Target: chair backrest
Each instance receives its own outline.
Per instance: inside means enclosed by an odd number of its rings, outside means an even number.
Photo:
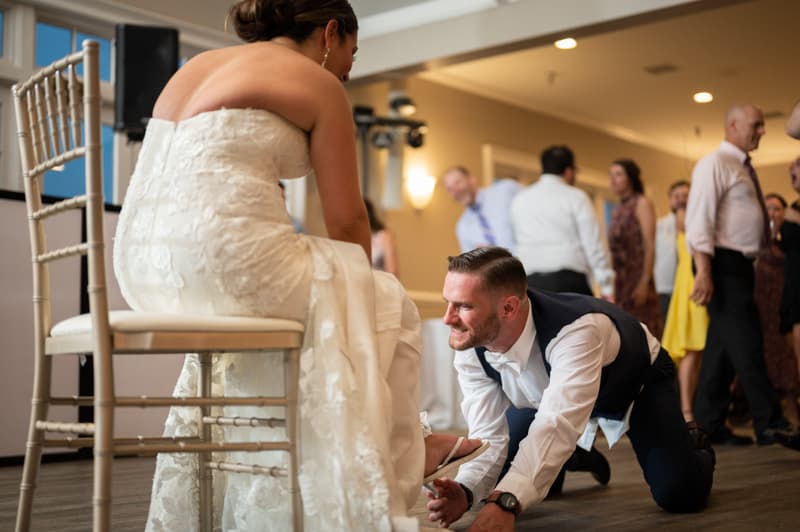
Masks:
[[[97,42],[85,40],[81,50],[54,62],[36,73],[27,80],[12,86],[15,107],[32,255],[33,277],[34,326],[38,353],[43,353],[44,341],[52,325],[48,263],[77,255],[86,255],[88,259],[89,301],[95,332],[108,330],[108,319],[104,260],[101,126],[100,119],[99,47]],[[42,199],[44,174],[78,158],[85,158],[85,192],[44,207]],[[52,250],[48,250],[44,221],[73,209],[86,209],[86,241]],[[58,172],[49,174],[47,179],[69,179],[68,172],[61,176]],[[77,72],[79,64],[83,67],[82,77]]]

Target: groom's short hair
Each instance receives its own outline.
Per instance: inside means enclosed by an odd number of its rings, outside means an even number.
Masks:
[[[474,274],[480,276],[486,288],[490,291],[516,295],[520,297],[526,297],[527,280],[523,264],[506,249],[498,246],[480,247],[456,256],[448,256],[448,272],[465,273]]]

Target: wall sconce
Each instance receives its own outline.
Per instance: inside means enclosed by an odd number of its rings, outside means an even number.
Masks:
[[[414,209],[419,211],[427,207],[430,203],[433,197],[436,182],[436,178],[428,173],[424,167],[416,166],[409,169],[406,175],[405,185],[406,191],[409,201]]]

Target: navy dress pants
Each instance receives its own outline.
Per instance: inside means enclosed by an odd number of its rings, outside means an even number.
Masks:
[[[662,349],[650,370],[643,389],[635,400],[631,415],[628,436],[655,502],[666,511],[679,513],[701,510],[705,505],[713,483],[714,457],[708,450],[695,448],[682,414],[676,385],[675,366],[666,351]],[[521,440],[527,436],[529,427],[535,417],[536,409],[517,409],[512,406],[507,413],[510,438],[508,456],[500,477],[504,475],[518,450]],[[556,482],[563,481],[563,468]]]

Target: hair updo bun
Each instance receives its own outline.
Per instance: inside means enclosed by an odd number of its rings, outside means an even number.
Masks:
[[[275,37],[287,34],[294,23],[295,9],[292,0],[241,0],[232,6],[229,11],[229,17],[238,36],[246,42],[269,40]]]
[[[338,32],[341,36],[354,33],[358,28],[357,20],[348,0],[241,0],[230,7],[228,16],[238,36],[246,42],[268,41],[276,37],[286,36],[299,43],[303,41],[318,27],[323,27],[331,20],[338,20]]]

